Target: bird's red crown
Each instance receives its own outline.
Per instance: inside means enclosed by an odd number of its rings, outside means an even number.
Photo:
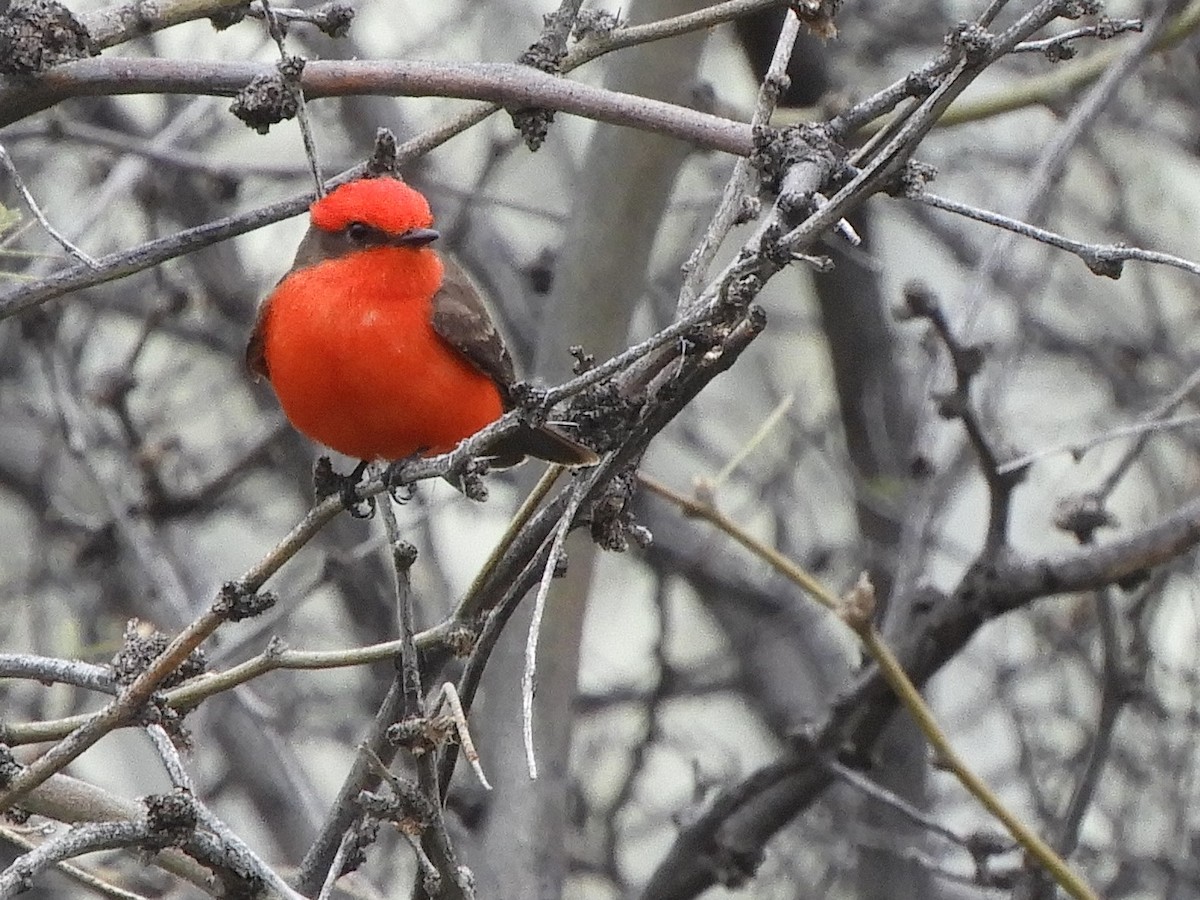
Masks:
[[[336,188],[326,196],[315,201],[310,208],[311,222],[320,230],[333,232],[340,231],[353,222],[360,222],[391,234],[399,234],[415,228],[429,228],[434,220],[427,201],[423,195],[402,181],[389,177],[352,180]]]

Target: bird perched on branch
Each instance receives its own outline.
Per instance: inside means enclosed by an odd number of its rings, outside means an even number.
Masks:
[[[299,246],[293,266],[262,304],[247,349],[247,365],[255,375],[268,378],[288,419],[301,433],[339,452],[363,460],[396,460],[445,452],[513,407],[514,366],[481,293],[463,270],[431,248],[438,236],[426,197],[395,177],[363,178],[342,185],[311,204],[311,227]],[[598,461],[595,453],[554,427],[523,424],[519,430],[496,441],[485,453],[496,467],[511,466],[530,456],[565,465],[590,465]]]

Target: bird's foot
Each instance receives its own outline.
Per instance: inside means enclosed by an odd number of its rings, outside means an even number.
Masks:
[[[314,491],[318,502],[335,495],[339,497],[346,510],[355,518],[368,519],[372,517],[375,511],[375,497],[361,497],[358,493],[358,485],[368,466],[368,461],[362,461],[346,476],[335,471],[328,456],[320,456],[314,469]]]
[[[383,479],[392,498],[399,504],[403,505],[413,498],[415,490],[415,483],[406,476],[406,470],[409,465],[424,457],[424,450],[418,450],[412,454],[389,464],[383,474]]]

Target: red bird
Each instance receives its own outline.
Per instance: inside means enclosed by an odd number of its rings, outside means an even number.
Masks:
[[[332,449],[363,460],[393,460],[445,452],[512,408],[513,364],[481,294],[464,271],[429,247],[438,237],[426,197],[396,178],[383,177],[347,182],[310,206],[311,226],[299,247],[292,267],[261,306],[246,352],[250,371],[269,380],[288,419],[301,432]],[[514,465],[529,455],[564,465],[593,465],[597,454],[552,428],[525,426],[487,449],[496,466]]]

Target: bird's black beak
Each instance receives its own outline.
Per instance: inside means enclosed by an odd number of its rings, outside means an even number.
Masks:
[[[415,247],[424,246],[438,239],[441,235],[437,230],[429,228],[415,228],[402,233],[394,238],[393,242],[396,246]]]

